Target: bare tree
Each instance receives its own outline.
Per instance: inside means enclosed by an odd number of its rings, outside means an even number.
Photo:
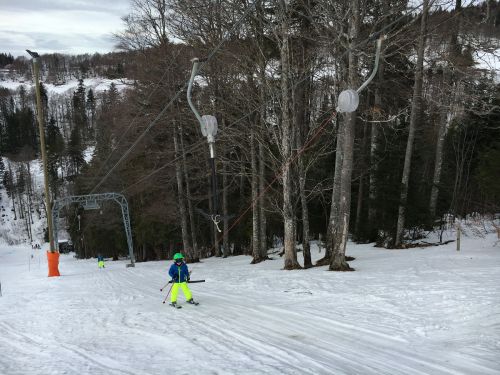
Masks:
[[[178,199],[178,203],[181,225],[182,236],[183,244],[183,248],[187,255],[189,260],[193,260],[195,256],[192,251],[191,243],[189,235],[188,226],[188,220],[185,199],[185,192],[183,175],[182,166],[180,162],[175,163],[177,187]],[[178,131],[174,125],[174,141],[175,155],[176,159],[181,159],[181,153],[179,145],[179,136]]]
[[[411,161],[413,153],[413,148],[418,118],[421,111],[422,97],[423,71],[423,64],[425,47],[427,23],[427,19],[429,8],[429,0],[424,0],[417,51],[417,60],[415,69],[415,79],[410,117],[409,132],[406,149],[401,185],[400,202],[399,207],[396,233],[395,246],[397,247],[401,245],[403,238],[408,191],[408,186],[411,168]]]
[[[290,270],[300,268],[298,261],[295,243],[294,220],[294,216],[292,198],[291,163],[293,134],[292,124],[290,116],[290,84],[289,79],[290,75],[289,58],[289,25],[290,21],[288,3],[284,0],[280,0],[280,35],[281,39],[280,50],[281,74],[281,126],[282,130],[281,155],[283,162],[282,182],[283,184],[283,210],[284,232],[284,269]]]
[[[346,113],[343,117],[343,148],[336,151],[342,153],[342,166],[340,174],[340,184],[338,216],[337,224],[335,223],[336,229],[331,238],[333,241],[332,251],[329,269],[337,271],[348,271],[352,269],[345,260],[345,254],[348,237],[350,213],[351,189],[351,182],[353,162],[354,144],[354,130],[356,119],[356,112]],[[360,15],[359,0],[351,1],[351,14],[349,22],[349,39],[351,44],[348,55],[348,81],[350,87],[357,87],[358,60],[354,50],[358,38],[360,25]]]
[[[187,167],[186,154],[184,146],[184,136],[181,123],[179,123],[179,129],[180,149],[180,153],[182,156],[182,167],[184,182],[185,180],[186,197],[188,205],[189,220],[190,226],[190,231],[193,247],[193,257],[197,260],[201,258],[201,255],[198,247],[197,236],[197,230],[196,228],[193,204],[193,200],[191,194],[190,178],[189,177]]]
[[[160,47],[167,45],[169,41],[169,26],[168,22],[169,18],[169,1],[165,0],[131,0],[131,13],[122,18],[125,25],[125,30],[114,35],[118,41],[118,47],[125,50],[145,51],[146,49]]]

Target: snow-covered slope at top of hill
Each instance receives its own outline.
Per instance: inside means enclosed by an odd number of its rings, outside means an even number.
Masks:
[[[101,92],[109,89],[112,83],[114,83],[118,91],[122,91],[131,85],[133,81],[126,79],[111,79],[99,77],[92,78],[87,78],[83,79],[83,83],[86,88],[91,88],[95,92]],[[61,85],[57,85],[50,83],[43,83],[50,95],[58,95],[71,93],[76,90],[78,83],[78,79],[73,79]],[[25,88],[30,89],[33,87],[33,82],[19,78],[20,79],[14,79],[0,80],[0,86],[8,89],[14,91],[20,88],[20,86],[25,86]]]
[[[31,200],[32,210],[32,220],[28,228],[28,224],[19,212],[14,212],[14,203],[1,182],[0,184],[0,244],[6,244],[10,245],[26,243],[43,243],[44,235],[44,229],[47,225],[45,211],[42,201],[44,186],[43,167],[40,159],[36,159],[29,162],[29,166],[33,191]],[[19,164],[24,162],[15,162],[3,156],[2,160],[6,169],[10,168],[15,171]],[[60,221],[58,234],[59,240],[63,241],[69,238],[68,234]],[[91,160],[94,149],[93,145],[84,151],[84,158],[87,163]],[[30,240],[29,231],[31,231],[32,238]],[[16,207],[17,211],[20,208]]]
[[[32,221],[28,224],[25,219],[20,213],[13,203],[4,186],[0,183],[0,244],[7,244],[11,245],[25,243],[43,243],[43,231],[46,220],[44,208],[40,203],[42,198],[43,184],[43,175],[41,162],[37,159],[29,162],[34,193],[32,199]],[[3,162],[6,168],[16,168],[18,162],[13,162],[4,157]],[[27,228],[27,225],[31,225],[32,241],[30,240]]]

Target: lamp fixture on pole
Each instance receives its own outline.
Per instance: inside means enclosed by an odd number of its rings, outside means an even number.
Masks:
[[[376,74],[378,70],[379,61],[380,57],[380,53],[382,42],[386,37],[383,35],[377,39],[376,46],[375,64],[371,74],[361,86],[356,90],[352,89],[348,89],[343,91],[339,94],[337,106],[337,111],[343,113],[349,113],[354,112],[357,108],[359,104],[359,93],[372,81]]]

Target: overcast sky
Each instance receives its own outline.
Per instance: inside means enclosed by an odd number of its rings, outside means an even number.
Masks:
[[[71,54],[101,52],[100,53],[112,51],[115,43],[111,34],[122,29],[121,17],[128,13],[130,0],[0,0],[0,52],[10,53],[16,56],[20,55],[29,56],[24,50],[28,49],[42,53],[50,53],[54,52]]]

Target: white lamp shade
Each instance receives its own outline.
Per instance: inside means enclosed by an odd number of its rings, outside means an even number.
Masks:
[[[359,96],[356,90],[349,89],[341,92],[338,99],[337,111],[344,113],[354,112],[357,108],[359,104]]]

